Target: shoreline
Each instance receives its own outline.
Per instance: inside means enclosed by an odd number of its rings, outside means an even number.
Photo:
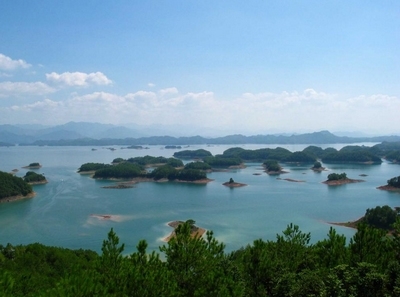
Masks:
[[[5,203],[18,201],[26,199],[30,199],[36,196],[36,192],[32,192],[25,196],[21,195],[6,197],[0,199],[0,203]]]
[[[32,182],[29,182],[27,183],[33,186],[36,185],[41,185],[46,184],[49,182],[46,180],[42,181]]]
[[[394,186],[385,185],[383,186],[376,187],[378,188],[376,189],[383,190],[393,192],[395,192],[400,193],[400,188],[392,187]]]
[[[353,179],[345,178],[347,179],[337,180],[330,180],[332,181],[327,180],[323,182],[321,182],[330,186],[335,186],[347,184],[354,183],[365,182],[365,180]]]

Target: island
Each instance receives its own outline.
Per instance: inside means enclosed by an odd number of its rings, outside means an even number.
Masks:
[[[206,231],[205,229],[198,227],[195,225],[195,221],[191,219],[190,219],[185,222],[181,221],[172,221],[167,223],[167,225],[175,229],[172,231],[170,235],[164,238],[163,237],[163,241],[167,242],[169,241],[176,236],[175,231],[178,227],[179,226],[185,223],[188,223],[190,226],[190,234],[192,238],[199,237],[201,237]]]
[[[322,183],[332,186],[334,186],[352,183],[364,182],[364,180],[352,179],[348,178],[346,173],[336,174],[338,173],[332,173],[328,175],[328,179]]]
[[[35,193],[30,185],[21,178],[5,172],[0,171],[0,203],[7,202],[15,201],[26,198],[30,198],[34,197]]]
[[[323,168],[321,162],[318,161],[314,163],[313,167],[309,168],[315,172],[321,172],[327,169],[324,166]]]
[[[231,177],[230,180],[227,182],[223,183],[223,185],[231,188],[235,188],[240,187],[247,186],[247,184],[235,182]]]
[[[107,186],[103,186],[102,188],[109,189],[126,189],[133,188],[136,182],[132,181],[133,182],[122,182]]]
[[[377,189],[391,191],[395,192],[399,192],[400,194],[400,176],[399,176],[391,178],[387,181],[387,185],[377,187]]]
[[[351,228],[356,229],[362,224],[364,224],[375,228],[384,230],[390,234],[393,230],[393,225],[396,221],[399,216],[399,207],[392,208],[387,205],[383,206],[378,206],[374,208],[367,209],[365,215],[358,219],[353,221],[346,222],[340,223],[330,222],[329,224],[347,227]]]
[[[144,157],[138,157],[125,160],[121,158],[117,158],[113,160],[112,164],[92,163],[84,163],[77,171],[82,174],[91,174],[94,179],[117,180],[131,180],[132,182],[151,181],[161,182],[170,181],[185,183],[205,184],[213,180],[207,178],[206,171],[209,171],[211,167],[208,164],[200,162],[189,163],[184,166],[182,161],[178,159],[172,158],[146,156]],[[127,188],[123,185],[121,186],[115,185],[106,188]]]
[[[43,174],[37,174],[37,173],[32,171],[28,171],[23,178],[25,182],[29,183],[31,185],[35,185],[44,184],[49,183]]]
[[[285,173],[287,173],[287,172],[282,170],[284,169],[279,165],[278,161],[274,160],[267,160],[263,162],[263,165],[265,169],[265,172],[270,175],[277,175]]]
[[[36,162],[32,163],[31,163],[28,165],[21,168],[32,169],[38,169],[42,167],[42,165],[40,163]]]
[[[208,151],[203,149],[200,149],[196,150],[184,150],[177,152],[174,153],[173,156],[180,159],[203,159],[206,157],[210,157],[213,155]]]

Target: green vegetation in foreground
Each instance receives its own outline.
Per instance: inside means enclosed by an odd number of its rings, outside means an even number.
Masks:
[[[400,296],[400,222],[399,217],[393,225],[393,235],[387,235],[387,231],[375,228],[363,223],[359,224],[357,232],[348,242],[345,236],[339,234],[331,227],[325,239],[311,244],[311,234],[302,232],[298,226],[291,224],[273,240],[257,239],[251,244],[230,253],[225,253],[225,245],[217,240],[209,230],[204,238],[192,237],[190,219],[175,229],[176,236],[160,248],[160,252],[147,252],[147,243],[143,240],[139,241],[135,251],[126,255],[124,244],[120,244],[118,237],[112,228],[103,244],[100,255],[89,250],[73,250],[45,246],[38,243],[26,245],[12,245],[0,246],[0,291],[2,296],[179,296],[267,296],[271,297],[290,296],[370,297],[383,296]]]
[[[328,181],[345,180],[347,179],[347,174],[345,173],[337,174],[339,173],[332,173],[328,175],[327,179]]]
[[[0,199],[15,196],[25,196],[33,192],[32,187],[20,177],[17,177],[5,172],[0,172]]]
[[[46,181],[46,180],[45,176],[41,174],[37,174],[37,173],[32,171],[28,171],[23,178],[25,182],[29,183],[36,182],[42,182]]]

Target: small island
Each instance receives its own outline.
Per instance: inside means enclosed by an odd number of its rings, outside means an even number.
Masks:
[[[321,172],[327,169],[324,166],[323,168],[321,162],[318,161],[314,163],[313,167],[309,168],[315,172]]]
[[[111,185],[107,186],[103,186],[102,188],[109,189],[126,189],[133,188],[136,182],[132,181],[133,182],[124,182],[118,183]]]
[[[287,173],[285,170],[284,172],[282,168],[279,164],[278,161],[274,160],[266,160],[263,164],[266,173],[270,175],[277,175],[285,173]]]
[[[42,165],[40,163],[36,162],[32,163],[31,163],[27,166],[22,167],[22,168],[31,169],[38,169],[42,167]]]
[[[398,192],[400,193],[400,176],[399,176],[391,178],[387,181],[387,185],[382,186],[378,187],[377,188],[377,189],[389,191]]]
[[[175,231],[178,227],[179,226],[185,223],[189,224],[190,226],[190,234],[192,238],[197,237],[201,237],[206,231],[205,229],[198,227],[195,225],[195,221],[191,219],[190,219],[185,222],[181,221],[172,221],[167,223],[167,225],[175,229],[174,230],[168,237],[163,238],[163,241],[167,242],[169,241],[176,236]]]
[[[240,187],[247,186],[247,184],[240,183],[236,182],[231,178],[230,179],[228,182],[223,183],[223,185],[231,188],[235,188]]]
[[[37,185],[44,184],[49,183],[43,174],[37,174],[37,173],[32,171],[28,171],[23,178],[25,182],[29,183],[31,185]]]
[[[322,183],[332,186],[334,186],[352,183],[364,182],[364,180],[352,179],[348,178],[346,173],[336,174],[338,173],[332,173],[328,175],[328,179]]]

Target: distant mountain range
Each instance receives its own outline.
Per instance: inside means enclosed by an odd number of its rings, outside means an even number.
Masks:
[[[24,145],[51,145],[55,146],[70,145],[86,145],[90,146],[107,145],[183,145],[206,144],[326,144],[343,143],[396,141],[400,141],[400,136],[357,137],[341,136],[334,135],[328,131],[323,131],[310,133],[287,135],[262,135],[246,136],[239,134],[210,138],[199,136],[183,137],[161,136],[150,136],[151,130],[146,131],[108,124],[91,123],[81,122],[70,122],[66,124],[52,127],[48,127],[37,125],[0,125],[0,145],[5,145],[9,146],[17,144]],[[151,132],[155,133],[155,129]]]

